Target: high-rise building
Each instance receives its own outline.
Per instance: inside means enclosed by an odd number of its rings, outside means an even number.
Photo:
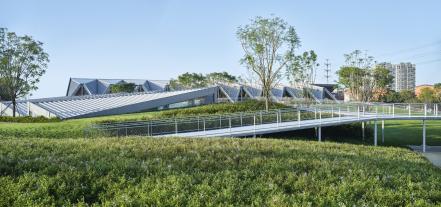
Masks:
[[[407,63],[392,64],[390,63],[382,63],[378,64],[389,70],[394,78],[391,88],[393,90],[398,92],[400,91],[407,90],[414,91],[416,86],[416,65],[409,62]]]

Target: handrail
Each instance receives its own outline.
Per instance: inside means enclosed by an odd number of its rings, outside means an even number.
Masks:
[[[97,124],[91,126],[87,131],[97,131],[114,133],[119,137],[121,130],[125,131],[125,135],[141,134],[151,136],[169,134],[176,134],[190,132],[205,132],[218,129],[229,129],[230,132],[237,131],[235,128],[247,126],[253,126],[275,123],[278,128],[282,122],[293,122],[299,127],[308,120],[318,120],[321,125],[329,121],[338,122],[344,122],[348,117],[353,119],[362,120],[366,118],[403,117],[439,117],[439,109],[438,104],[395,104],[373,103],[363,103],[357,104],[351,103],[349,104],[324,104],[308,105],[298,104],[294,107],[290,108],[275,109],[267,111],[239,112],[224,114],[195,116],[139,121],[120,122]]]

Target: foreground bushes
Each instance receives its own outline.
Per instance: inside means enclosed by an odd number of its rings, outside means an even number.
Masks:
[[[0,116],[0,122],[6,122],[25,123],[44,123],[59,122],[62,121],[58,118],[47,118],[42,116],[36,117],[27,116],[21,117],[14,117],[4,116]]]
[[[97,204],[116,206],[204,206],[211,205],[228,206],[261,205],[284,206],[420,206],[441,205],[441,170],[434,167],[418,154],[403,149],[359,146],[352,145],[296,141],[253,139],[159,139],[138,138],[117,139],[66,139],[62,140],[46,139],[0,139],[0,206],[48,206],[52,205]]]

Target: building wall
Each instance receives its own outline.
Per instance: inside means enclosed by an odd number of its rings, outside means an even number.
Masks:
[[[400,91],[407,90],[414,91],[416,86],[416,64],[406,63],[393,64],[389,63],[382,63],[378,65],[383,66],[390,71],[392,75],[394,78],[394,80],[392,84],[391,89],[398,92]]]

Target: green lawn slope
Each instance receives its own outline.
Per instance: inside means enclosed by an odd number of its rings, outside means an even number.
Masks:
[[[0,206],[51,206],[90,205],[97,204],[111,206],[242,206],[247,205],[266,206],[441,206],[441,170],[431,165],[428,161],[418,154],[405,149],[303,141],[263,139],[235,139],[129,138],[121,139],[113,138],[91,139],[0,139]]]

